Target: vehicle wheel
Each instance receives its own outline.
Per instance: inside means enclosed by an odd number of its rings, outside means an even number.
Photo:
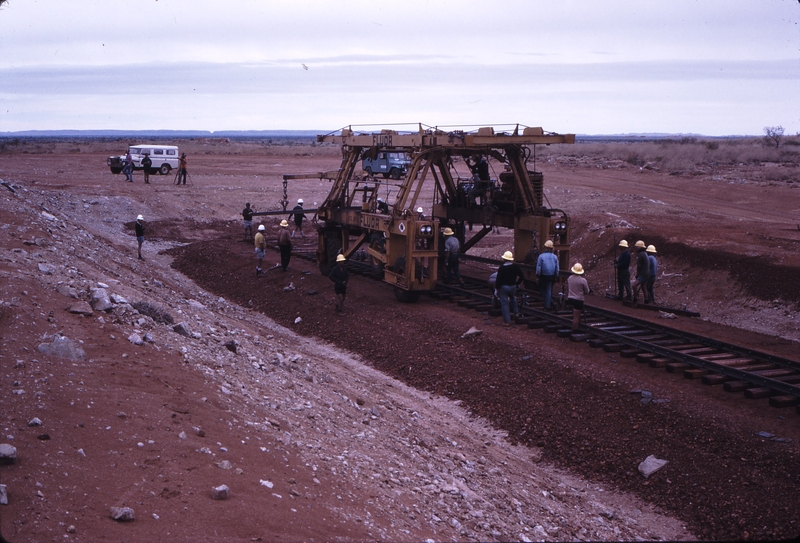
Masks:
[[[366,167],[365,170],[369,176],[372,176],[373,174],[371,167]]]
[[[172,167],[168,164],[164,164],[160,167],[159,172],[160,174],[165,176],[170,174],[171,168]]]
[[[418,301],[421,295],[420,291],[407,291],[402,289],[398,287],[394,287],[394,293],[397,300],[402,303],[414,303]]]
[[[111,169],[111,173],[114,174],[118,174],[122,172],[122,168],[116,168],[112,167]]]
[[[390,172],[390,177],[395,180],[399,180],[401,176],[401,172],[400,170],[396,168],[392,168]]]
[[[328,275],[335,265],[337,256],[341,251],[342,246],[341,241],[337,236],[337,232],[332,232],[325,236],[325,242],[326,252],[324,261],[319,263],[319,268],[321,273],[326,276]]]
[[[388,179],[389,177],[389,172],[385,172],[381,175],[385,178]]]

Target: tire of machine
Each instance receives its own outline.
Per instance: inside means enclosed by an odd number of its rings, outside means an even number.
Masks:
[[[340,240],[336,237],[336,233],[329,233],[324,235],[326,252],[324,261],[319,263],[319,268],[321,273],[327,277],[335,264],[337,255],[341,252],[342,245]]]

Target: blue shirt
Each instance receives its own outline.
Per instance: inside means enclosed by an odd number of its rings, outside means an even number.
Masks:
[[[558,259],[554,253],[550,252],[544,252],[539,255],[536,266],[536,276],[546,275],[546,276],[559,274],[559,264]]]
[[[649,276],[652,277],[656,277],[657,275],[658,266],[656,258],[652,255],[648,255],[649,267]]]

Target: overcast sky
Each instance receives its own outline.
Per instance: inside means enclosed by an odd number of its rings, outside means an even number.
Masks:
[[[428,125],[495,125],[519,123],[561,133],[598,134],[668,132],[713,135],[762,134],[765,126],[783,125],[788,135],[800,132],[800,3],[796,0],[594,0],[443,1],[93,0],[9,0],[0,10],[0,131],[80,129],[274,130],[285,129],[329,131],[348,125],[422,122]]]

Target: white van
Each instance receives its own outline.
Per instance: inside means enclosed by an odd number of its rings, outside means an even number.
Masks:
[[[149,144],[133,145],[128,148],[128,153],[130,153],[133,161],[134,170],[142,170],[141,161],[145,155],[149,155],[152,162],[150,173],[159,173],[162,175],[168,175],[172,169],[179,167],[179,152],[177,146]],[[120,156],[112,156],[107,159],[107,164],[110,168],[112,173],[117,174],[121,173],[126,158],[125,154]]]

